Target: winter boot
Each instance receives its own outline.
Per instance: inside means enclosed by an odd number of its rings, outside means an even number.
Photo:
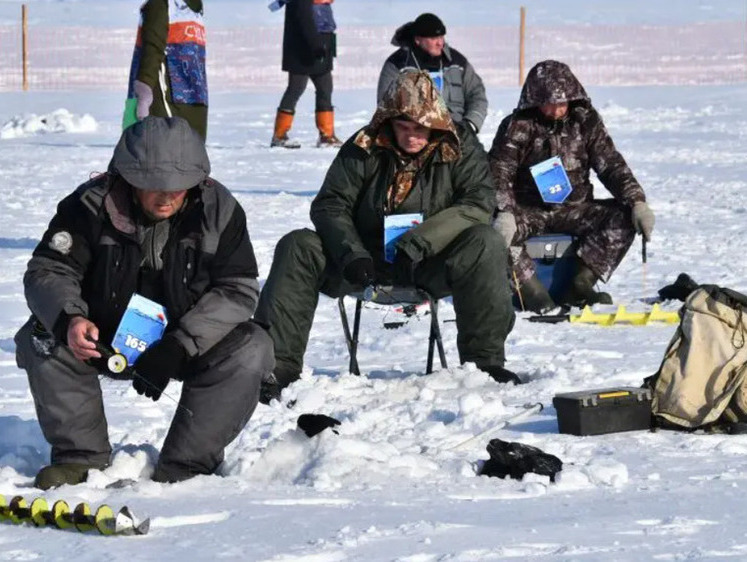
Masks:
[[[104,467],[97,465],[75,463],[61,463],[47,466],[41,469],[38,473],[34,482],[34,486],[42,490],[46,490],[64,485],[75,485],[86,481],[89,469],[99,469]]]
[[[268,406],[272,400],[280,400],[282,388],[278,382],[274,374],[270,374],[270,376],[261,382],[259,396],[259,402]]]
[[[520,302],[525,310],[531,311],[540,314],[542,314],[554,308],[557,306],[550,295],[547,289],[535,274],[528,280],[521,285],[519,289]]]
[[[342,146],[342,142],[335,136],[334,129],[334,111],[316,111],[316,124],[320,134],[317,143],[317,147],[334,147],[336,148]]]
[[[587,265],[579,260],[577,272],[571,281],[568,289],[560,300],[561,304],[580,307],[596,304],[613,304],[613,300],[609,294],[605,292],[598,292],[594,290],[594,286],[598,278]]]
[[[501,366],[493,365],[495,366],[488,366],[480,367],[480,369],[488,374],[498,383],[507,383],[511,382],[517,385],[523,384],[520,378],[514,373]]]
[[[294,113],[281,109],[277,110],[274,131],[270,146],[273,147],[281,147],[291,149],[300,148],[301,145],[297,141],[289,139],[288,134],[287,134],[293,124]]]

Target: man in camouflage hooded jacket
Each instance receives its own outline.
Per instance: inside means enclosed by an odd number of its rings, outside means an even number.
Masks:
[[[331,298],[374,283],[424,287],[436,297],[452,294],[456,315],[460,360],[473,362],[500,382],[519,381],[514,374],[504,370],[504,342],[515,321],[508,288],[506,246],[489,224],[495,190],[485,153],[474,134],[452,120],[430,77],[424,72],[402,73],[367,125],[345,142],[331,165],[322,186],[310,209],[316,232],[305,228],[285,235],[277,245],[271,270],[262,292],[255,318],[267,325],[274,343],[277,362],[274,374],[280,388],[298,379],[320,290]],[[422,212],[424,221],[399,238],[393,265],[384,260],[384,215]]]
[[[594,291],[594,284],[599,280],[607,281],[628,250],[637,231],[649,240],[655,218],[647,205],[644,192],[612,140],[583,87],[565,63],[548,60],[536,64],[528,74],[517,108],[500,123],[489,154],[490,166],[497,183],[495,227],[511,247],[510,256],[514,273],[519,284],[526,309],[542,312],[556,306],[547,290],[537,278],[533,263],[523,244],[529,237],[545,233],[565,233],[579,236],[575,277],[558,304],[576,305],[613,302],[608,294]],[[562,204],[544,204],[529,168],[554,156],[560,157],[572,186],[572,191]],[[599,200],[593,198],[593,187],[589,177],[591,168],[614,199]]]

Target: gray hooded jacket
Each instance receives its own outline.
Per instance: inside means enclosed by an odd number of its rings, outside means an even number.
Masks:
[[[83,184],[59,203],[57,211],[33,254],[24,277],[25,293],[29,308],[46,329],[63,342],[70,316],[85,316],[99,327],[101,340],[109,344],[133,293],[142,291],[142,266],[159,262],[162,304],[166,307],[169,324],[167,330],[173,333],[191,356],[202,355],[237,326],[251,318],[258,298],[257,267],[242,208],[225,187],[208,177],[209,167],[201,137],[183,119],[148,117],[124,131],[107,172]],[[142,236],[142,214],[135,199],[131,181],[151,189],[171,190],[190,189],[179,213],[164,221],[168,224],[155,256],[143,242],[154,238]]]

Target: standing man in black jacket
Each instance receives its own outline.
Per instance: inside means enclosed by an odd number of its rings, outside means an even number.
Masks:
[[[335,136],[334,111],[331,100],[333,88],[332,72],[333,68],[333,60],[336,55],[336,25],[331,7],[334,0],[281,0],[279,4],[285,6],[285,17],[283,43],[282,70],[288,73],[288,85],[277,111],[271,147],[299,148],[301,144],[288,138],[288,133],[292,126],[296,105],[311,78],[316,90],[316,124],[319,131],[317,146],[339,147],[343,143]]]
[[[184,119],[148,117],[125,130],[116,148],[108,171],[84,184],[62,200],[29,263],[24,279],[25,293],[32,316],[15,337],[18,367],[26,370],[41,429],[52,447],[51,464],[39,471],[34,485],[42,489],[86,481],[88,469],[107,467],[111,451],[100,386],[101,358],[95,342],[110,343],[131,297],[135,293],[164,305],[168,323],[164,336],[146,349],[135,361],[134,389],[157,401],[172,378],[184,381],[180,403],[162,448],[153,479],[162,482],[181,481],[198,474],[212,474],[223,460],[223,451],[245,425],[256,407],[261,380],[273,370],[272,343],[264,330],[250,321],[258,298],[257,267],[242,208],[224,186],[208,177],[210,167],[203,141]]]
[[[464,55],[445,42],[446,27],[439,17],[430,13],[425,13],[397,29],[391,43],[400,48],[387,59],[380,73],[377,91],[377,104],[382,101],[400,73],[421,70],[428,72],[439,90],[454,121],[466,125],[475,133],[480,130],[486,117],[488,104],[485,89],[481,79]]]

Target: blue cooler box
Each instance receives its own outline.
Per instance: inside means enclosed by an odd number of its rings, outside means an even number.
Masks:
[[[577,245],[577,239],[571,235],[561,234],[549,234],[529,238],[525,243],[527,252],[534,261],[538,278],[548,290],[553,299],[558,299],[567,289],[575,273],[575,256]],[[516,308],[520,308],[518,297],[514,294],[514,304]]]

